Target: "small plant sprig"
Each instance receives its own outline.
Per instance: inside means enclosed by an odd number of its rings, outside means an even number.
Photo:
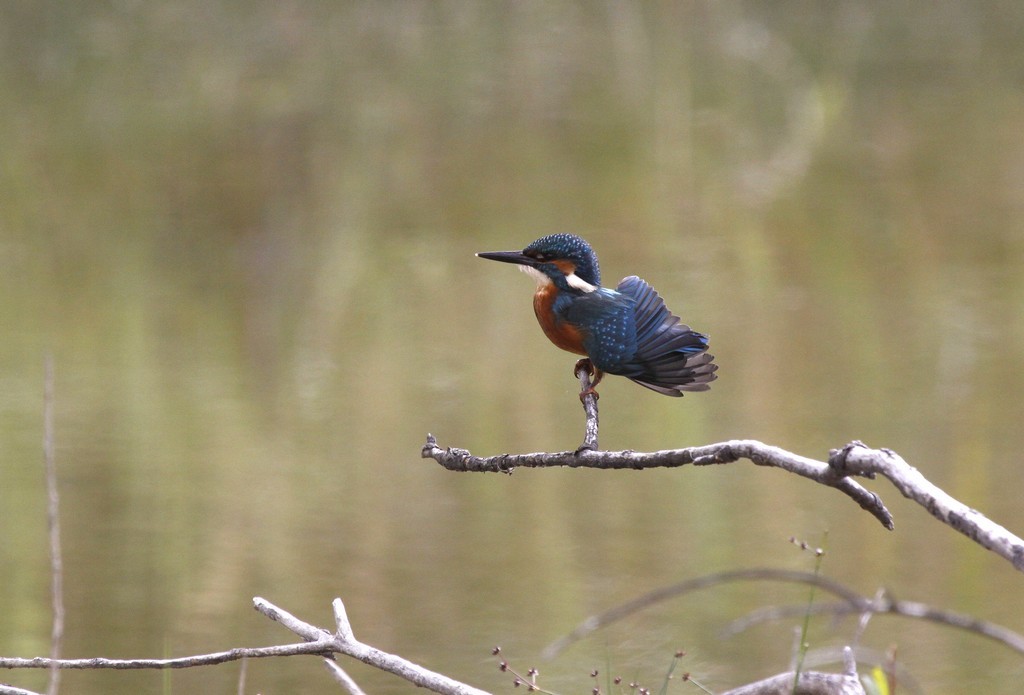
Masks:
[[[629,691],[635,695],[650,695],[650,690],[642,686],[637,681],[631,681],[625,685]],[[599,671],[595,668],[590,674],[591,678],[595,680],[595,685],[591,691],[591,695],[605,695],[599,684],[598,679]],[[622,693],[623,677],[616,676],[612,681],[615,686],[619,686],[619,692]]]
[[[672,663],[669,664],[669,670],[665,676],[665,680],[662,684],[662,690],[658,691],[658,695],[666,695],[669,691],[669,682],[676,678],[675,674],[676,668],[686,655],[686,652],[681,649],[672,655]],[[711,691],[706,688],[698,681],[691,676],[688,670],[681,673],[678,678],[683,683],[691,683],[702,691],[709,695],[713,695]]]
[[[500,657],[498,667],[501,672],[511,674],[514,679],[513,683],[514,687],[525,686],[527,691],[548,695],[558,694],[541,687],[537,682],[539,671],[534,668],[528,669],[525,676],[515,670],[505,659],[501,658],[501,646],[495,646],[491,652],[492,656]],[[674,672],[681,659],[687,654],[684,650],[677,650],[674,655],[658,695],[666,695],[669,681],[677,679],[681,682],[689,682],[708,695],[713,695],[711,691],[693,678],[689,672],[682,673],[676,676]],[[624,684],[622,677],[615,677],[608,685],[618,686],[618,693],[630,693],[634,695],[652,695],[652,691],[634,680]],[[594,669],[589,674],[594,683],[590,695],[607,695],[600,685],[598,669]]]
[[[807,609],[804,614],[799,640],[797,660],[794,670],[793,692],[796,691],[805,658],[809,648],[808,634],[811,615],[815,597],[816,585],[812,585],[809,592]],[[816,577],[820,576],[822,561],[825,551],[821,546],[813,549],[815,558],[814,573]],[[805,552],[812,549],[805,541],[798,541],[795,537],[791,537],[789,541]],[[823,546],[827,540],[827,530],[823,535]]]
[[[669,681],[675,678],[674,672],[679,663],[687,653],[683,650],[676,651],[670,664],[662,685],[659,695],[667,695]],[[685,672],[679,675],[680,682],[689,682],[708,695],[713,695],[712,691],[693,678],[690,672]]]
[[[504,673],[510,673],[514,678],[513,683],[514,687],[526,686],[527,692],[535,692],[544,695],[558,695],[537,685],[537,679],[539,675],[539,671],[534,668],[528,669],[525,677],[512,668],[506,660],[500,659],[498,666],[499,670]],[[501,656],[501,646],[495,646],[492,650],[492,656]]]

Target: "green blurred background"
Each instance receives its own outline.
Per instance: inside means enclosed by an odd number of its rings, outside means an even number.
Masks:
[[[427,432],[480,454],[575,448],[583,434],[572,356],[549,346],[532,318],[529,279],[472,254],[521,247],[546,232],[576,231],[594,243],[608,283],[633,272],[650,281],[685,320],[711,336],[721,375],[710,393],[670,400],[613,377],[601,388],[602,445],[647,450],[754,437],[816,458],[854,438],[895,449],[945,490],[1019,533],[1024,527],[1019,453],[1024,449],[1024,5],[1018,2],[653,3],[479,2],[86,2],[5,2],[0,7],[0,655],[30,656],[48,653],[49,583],[41,441],[44,356],[54,357],[69,656],[161,657],[287,642],[294,636],[250,609],[257,594],[316,624],[331,625],[330,599],[342,596],[360,639],[486,689],[511,691],[489,651],[497,643],[518,668],[539,667],[543,686],[566,693],[590,690],[593,667],[657,688],[676,648],[689,652],[680,667],[718,690],[786,669],[794,625],[776,622],[724,640],[719,630],[753,608],[806,601],[804,588],[740,584],[659,605],[542,663],[538,652],[589,614],[664,584],[713,572],[760,565],[811,570],[815,561],[787,541],[828,542],[822,571],[870,595],[878,588],[1024,630],[1021,573],[935,521],[883,482],[871,483],[896,515],[892,533],[841,495],[790,475],[749,465],[647,472],[519,471],[512,477],[452,474],[418,456]],[[1024,660],[993,642],[906,619],[875,617],[861,642],[877,651],[896,646],[900,661],[929,693],[1018,693]],[[238,664],[178,672],[65,672],[67,693],[236,693]],[[317,659],[250,662],[247,693],[338,692]],[[856,624],[816,618],[808,637],[815,648],[848,644]],[[412,686],[359,665],[344,663],[370,693],[408,693]],[[6,672],[3,680],[41,690],[45,673]]]

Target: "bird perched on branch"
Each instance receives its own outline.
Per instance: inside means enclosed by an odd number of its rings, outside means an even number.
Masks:
[[[713,356],[707,353],[708,337],[692,330],[668,310],[660,296],[649,284],[635,276],[624,277],[615,290],[601,286],[598,259],[590,245],[578,236],[564,233],[541,237],[521,251],[485,252],[476,254],[481,258],[515,264],[537,281],[534,303],[535,314],[546,336],[558,347],[586,357],[577,363],[576,370],[586,369],[594,376],[590,389],[581,394],[581,398],[591,392],[605,373],[624,376],[641,385],[665,395],[679,397],[686,391],[705,391],[716,377]]]

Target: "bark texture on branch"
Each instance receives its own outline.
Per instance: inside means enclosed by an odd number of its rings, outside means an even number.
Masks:
[[[322,656],[331,660],[335,654],[348,655],[372,666],[399,676],[420,687],[446,695],[489,695],[486,692],[424,668],[401,657],[376,649],[355,639],[342,602],[338,598],[333,601],[336,629],[333,633],[305,622],[262,598],[257,597],[252,600],[255,609],[305,640],[303,643],[257,648],[237,648],[222,652],[171,659],[120,659],[92,658],[88,659],[0,658],[0,668],[119,669],[167,669],[196,667],[223,663],[242,659],[306,654]],[[340,677],[339,669],[332,669],[332,675],[343,682],[343,686],[351,692],[360,692],[357,685],[346,675]]]
[[[421,455],[425,458],[432,458],[448,470],[464,472],[498,472],[511,473],[516,467],[582,467],[602,469],[640,469],[691,465],[728,464],[747,458],[756,465],[780,468],[843,492],[876,518],[888,529],[893,529],[893,518],[879,497],[845,474],[839,472],[826,462],[812,459],[754,440],[736,440],[701,446],[651,452],[582,450],[546,453],[504,454],[488,457],[479,457],[462,448],[440,448],[433,434],[428,434]]]
[[[840,475],[852,475],[873,478],[879,475],[887,479],[907,498],[921,505],[933,516],[985,548],[994,552],[1010,562],[1018,571],[1024,571],[1024,540],[976,510],[957,500],[932,483],[916,468],[908,464],[901,456],[889,449],[872,449],[857,440],[842,448],[831,452],[829,464]]]
[[[874,479],[878,476],[886,478],[907,498],[919,504],[937,519],[1008,561],[1019,571],[1024,571],[1024,540],[979,512],[957,500],[930,482],[919,471],[890,449],[871,449],[858,440],[831,451],[827,462],[815,460],[754,440],[735,440],[700,446],[651,452],[586,450],[516,454],[502,454],[486,457],[475,456],[469,450],[453,447],[440,447],[432,434],[428,434],[421,452],[422,458],[431,458],[448,470],[463,472],[496,472],[511,473],[515,468],[580,467],[603,469],[636,469],[698,465],[725,464],[747,459],[756,465],[779,468],[843,492],[890,530],[894,528],[892,516],[879,496],[863,487],[852,476]]]

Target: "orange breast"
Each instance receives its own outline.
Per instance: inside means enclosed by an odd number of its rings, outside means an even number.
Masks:
[[[580,331],[568,323],[558,320],[551,310],[558,290],[552,284],[538,289],[534,297],[534,310],[541,327],[545,334],[557,347],[570,352],[586,356],[583,346],[583,337]]]

